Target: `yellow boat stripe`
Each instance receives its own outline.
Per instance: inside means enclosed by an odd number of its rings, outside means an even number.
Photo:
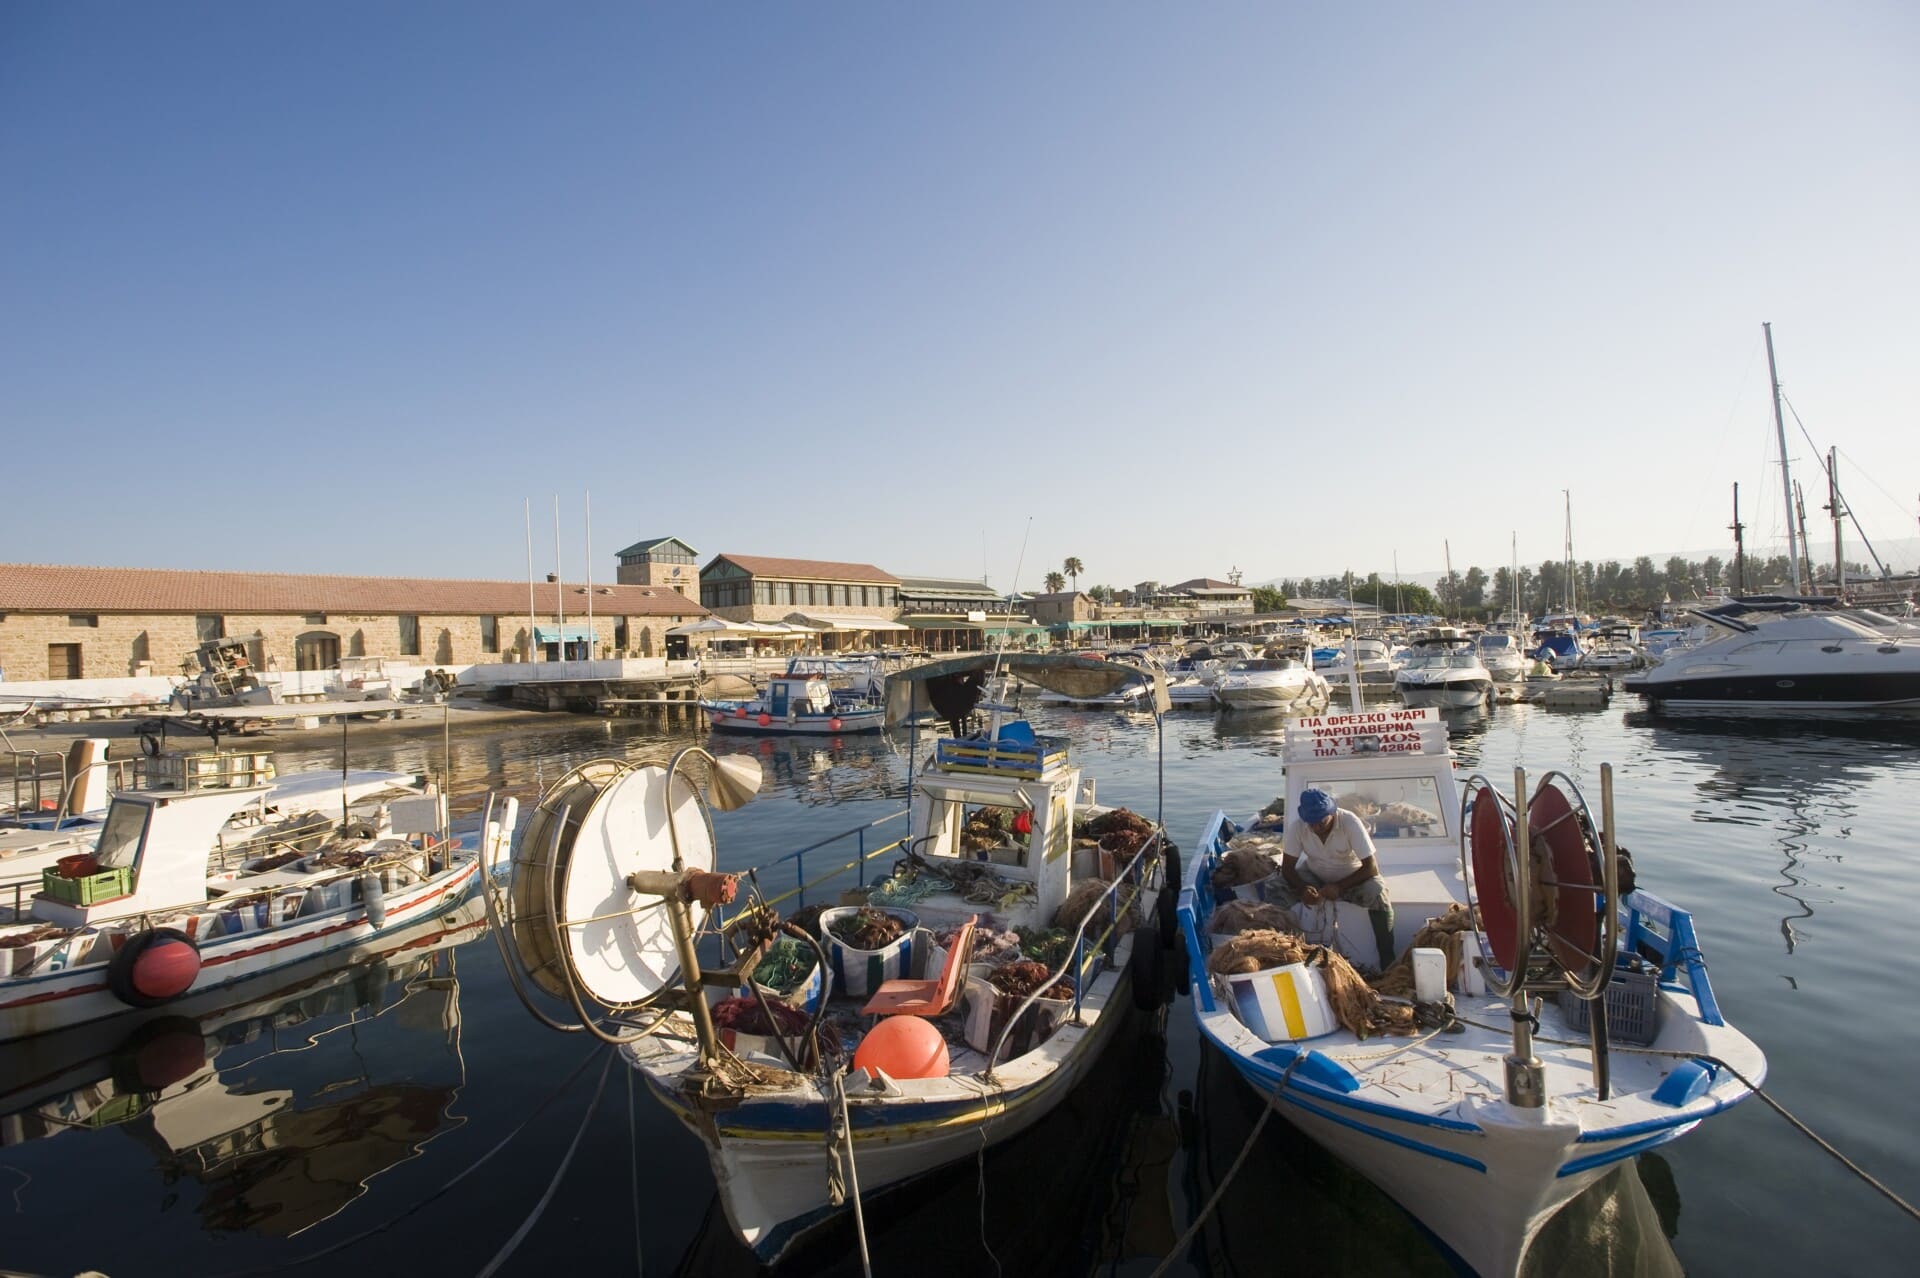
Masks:
[[[1282,1010],[1289,1037],[1296,1040],[1306,1037],[1306,1029],[1297,991],[1289,973],[1283,971],[1275,973],[1272,979]]]

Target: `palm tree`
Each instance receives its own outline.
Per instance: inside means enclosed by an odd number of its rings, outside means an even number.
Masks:
[[[1045,588],[1049,593],[1058,593],[1062,591],[1066,583],[1066,579],[1061,572],[1055,571],[1047,574],[1044,580]]]
[[[1077,576],[1085,570],[1084,563],[1077,557],[1069,555],[1064,562],[1062,571],[1073,580],[1073,587],[1077,592]]]

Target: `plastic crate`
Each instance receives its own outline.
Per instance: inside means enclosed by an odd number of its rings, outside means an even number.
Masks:
[[[131,867],[110,868],[91,875],[74,878],[62,877],[54,867],[48,867],[43,872],[43,892],[53,899],[72,904],[89,905],[127,895],[131,890]]]
[[[1652,1043],[1658,1034],[1659,980],[1657,972],[1622,968],[1615,971],[1605,992],[1609,1038],[1629,1045],[1645,1046]],[[1580,999],[1570,991],[1563,991],[1557,996],[1560,1010],[1569,1027],[1578,1032],[1588,1032],[1590,1019],[1588,1000]]]
[[[1068,760],[1068,742],[1066,738],[1041,736],[1029,743],[1022,742],[943,739],[936,746],[936,763],[942,770],[1035,778],[1054,768],[1064,766]]]

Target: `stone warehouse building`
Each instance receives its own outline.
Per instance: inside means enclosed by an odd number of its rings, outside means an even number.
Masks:
[[[700,600],[704,607],[731,622],[789,622],[819,631],[821,649],[828,651],[881,646],[904,637],[909,628],[899,621],[901,579],[871,565],[721,553],[700,570]]]
[[[219,638],[245,639],[258,669],[329,669],[346,656],[386,657],[446,665],[606,655],[665,656],[667,629],[705,615],[705,608],[665,586],[593,585],[591,632],[586,586],[536,583],[530,624],[528,584],[521,582],[105,568],[0,564],[0,672],[10,680],[69,679],[179,673],[199,642]]]

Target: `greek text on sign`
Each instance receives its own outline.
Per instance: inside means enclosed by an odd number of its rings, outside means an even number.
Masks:
[[[1288,725],[1286,737],[1286,757],[1293,759],[1330,758],[1363,755],[1414,755],[1439,752],[1446,748],[1445,728],[1434,708],[1384,710],[1301,718]]]

